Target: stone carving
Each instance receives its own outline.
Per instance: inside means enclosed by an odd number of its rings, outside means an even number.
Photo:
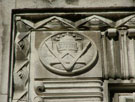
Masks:
[[[30,51],[29,31],[31,27],[25,24],[20,17],[18,17],[16,18],[17,22],[16,24],[17,28],[17,32],[15,42],[15,63],[13,71],[13,86],[14,84],[13,89],[13,100],[20,101],[27,101],[28,99],[28,87],[29,81],[28,83],[29,77],[29,49]]]
[[[45,92],[45,87],[43,82],[35,82],[34,84],[34,88],[36,93],[39,94],[43,92]]]
[[[34,27],[36,29],[41,29],[54,31],[57,30],[76,30],[76,29],[73,22],[69,20],[59,17],[55,16],[51,17],[50,17],[41,21],[36,23]]]
[[[120,54],[121,62],[121,77],[125,79],[127,79],[134,78],[135,76],[134,77],[135,73],[134,68],[135,64],[134,66],[135,60],[135,56],[134,58],[135,52],[134,47],[135,43],[134,39],[135,29],[134,31],[135,24],[134,26],[135,19],[135,15],[131,15],[129,16],[119,20],[116,22],[116,26],[119,30],[120,38],[120,44],[121,50]]]
[[[28,79],[29,73],[28,74],[29,70],[28,64],[29,66],[28,62],[23,63],[25,64],[24,67],[20,67],[22,68],[18,67],[21,69],[15,71],[14,74],[14,92],[13,99],[16,100],[27,100],[27,95],[28,91],[27,87],[28,89]],[[20,66],[16,64],[16,67]],[[19,63],[18,61],[17,63]]]
[[[124,27],[122,26],[126,27],[130,27],[128,28],[132,27],[130,28],[135,27],[135,15],[131,15],[131,16],[126,17],[117,21],[115,26],[118,28],[119,27]]]
[[[128,16],[119,20],[115,23],[115,28],[110,28],[106,31],[108,32],[101,32],[104,33],[102,37],[103,44],[103,48],[104,66],[104,74],[106,78],[116,78],[131,79],[135,77],[135,72],[134,68],[135,64],[135,51],[134,47],[135,43],[135,31],[134,27],[135,15],[132,15]]]
[[[92,71],[90,72],[96,74],[103,64],[103,71],[104,75],[103,79],[108,79],[110,78],[115,79],[128,79],[135,78],[135,72],[134,68],[135,64],[135,28],[135,15],[132,15],[119,20],[114,23],[113,21],[96,15],[88,16],[92,14],[86,14],[76,19],[71,19],[72,13],[68,13],[68,17],[63,13],[54,13],[59,16],[46,17],[55,14],[42,15],[43,20],[37,21],[41,18],[36,16],[36,20],[34,22],[34,16],[28,17],[27,13],[21,17],[30,19],[31,21],[17,17],[16,21],[15,34],[13,37],[13,50],[14,52],[12,56],[14,56],[13,60],[13,64],[10,72],[14,72],[11,75],[13,76],[11,81],[11,85],[13,85],[11,90],[13,94],[8,97],[12,97],[12,102],[26,102],[30,101],[33,102],[33,100],[36,102],[53,101],[57,102],[70,101],[74,102],[75,101],[79,102],[84,101],[96,101],[100,102],[103,101],[102,86],[102,80],[98,80],[102,78],[102,75],[98,76],[94,79],[93,75],[87,76],[91,74],[84,72]],[[36,74],[32,72],[29,68],[35,61],[37,63],[30,67],[36,70]],[[30,46],[32,45],[31,55],[35,54],[34,59],[30,59]],[[40,73],[43,70],[42,65],[50,71],[45,70],[45,72]],[[132,97],[125,96],[124,101],[127,99],[131,99]],[[38,40],[45,38],[43,41],[35,41],[36,36]],[[38,38],[38,34],[40,35],[42,31],[44,35]],[[39,53],[39,60],[36,58]],[[80,12],[73,16],[76,17]],[[64,17],[69,18],[70,20],[65,19]],[[58,76],[54,74],[62,75],[64,76]],[[123,101],[123,95],[120,100]],[[29,80],[29,75],[30,77],[33,80]],[[31,92],[28,95],[28,91],[33,91]],[[116,21],[116,17],[112,20]],[[102,41],[102,45],[98,43]],[[37,49],[39,46],[39,49],[37,54]],[[101,35],[101,41],[100,40],[100,33]],[[95,41],[91,40],[92,37]],[[134,83],[131,79],[130,82]],[[85,16],[87,18],[81,18]],[[29,34],[32,32],[32,36]],[[117,80],[118,82],[119,84],[120,80]],[[32,99],[28,99],[29,96]],[[79,74],[83,75],[77,76]],[[101,49],[99,46],[101,45]],[[100,62],[102,59],[102,63]],[[39,71],[39,67],[41,68]],[[115,80],[111,80],[112,82]],[[84,30],[86,31],[79,31]],[[53,34],[54,35],[48,35]],[[102,73],[102,71],[99,72]]]
[[[87,30],[91,30],[102,29],[100,28],[104,29],[108,27],[113,27],[114,26],[114,22],[110,20],[100,16],[93,15],[93,16],[88,17],[80,20],[76,22],[75,23],[76,27],[79,27],[77,28]]]
[[[40,59],[42,63],[45,67],[52,72],[57,73],[55,74],[66,75],[74,75],[82,73],[86,71],[87,70],[91,69],[94,65],[93,65],[97,58],[98,54],[97,55],[97,50],[96,46],[93,41],[86,36],[83,35],[78,33],[72,32],[62,32],[64,33],[60,33],[53,35],[52,35],[43,41],[40,47],[39,52]]]
[[[28,88],[29,68],[29,60],[27,59],[28,57],[28,53],[25,53],[29,51],[25,49],[29,48],[28,49],[30,48],[26,47],[25,43],[23,41],[28,41],[26,40],[24,40],[17,43],[16,47],[18,48],[19,46],[20,51],[16,49],[17,53],[16,51],[16,61],[14,71],[14,95],[13,99],[18,100],[27,100],[27,93],[28,89],[26,88]],[[26,39],[28,37],[24,38]]]
[[[88,37],[78,33],[72,32],[65,32],[57,34],[56,34],[49,37],[41,44],[39,53],[41,49],[40,58],[40,59],[44,66],[46,66],[48,70],[52,71],[54,73],[62,75],[77,75],[85,72],[91,69],[95,64],[97,60],[98,56],[97,49],[95,43],[90,39]],[[17,16],[16,19],[16,27],[15,44],[15,48],[14,53],[15,57],[15,61],[13,69],[13,88],[12,86],[13,94],[12,93],[13,98],[12,101],[28,101],[28,92],[29,88],[28,87],[30,82],[29,79],[29,71],[30,71],[29,67],[30,61],[29,57],[30,45],[30,34],[32,30],[45,30],[49,31],[56,30],[65,30],[72,31],[76,30],[76,28],[73,22],[69,20],[59,17],[54,16],[43,20],[36,23],[34,23],[30,21]],[[44,87],[38,87],[38,91],[44,91]],[[53,47],[50,48],[50,41],[53,41]],[[47,60],[51,62],[47,63],[45,62],[47,58],[52,60]],[[47,52],[51,57],[47,57],[46,53],[43,52]],[[91,56],[88,59],[87,56]],[[46,57],[41,57],[42,55]],[[51,58],[55,58],[56,59],[51,59]]]
[[[37,96],[35,96],[34,102],[66,102],[83,102],[84,100],[90,102],[96,101],[97,102],[102,102],[103,100],[103,92],[102,94],[103,86],[102,88],[103,82],[101,80],[92,78],[91,79],[71,78],[73,79],[68,78],[64,78],[64,80],[62,79],[47,79],[41,82],[42,81],[37,81],[36,86],[35,84],[35,89]],[[40,91],[38,90],[41,89]]]

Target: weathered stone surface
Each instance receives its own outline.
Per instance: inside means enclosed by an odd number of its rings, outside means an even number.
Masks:
[[[2,9],[1,5],[2,6],[0,1],[0,20],[1,18],[0,23],[0,82],[1,84],[2,72],[2,36],[3,32],[2,19],[2,11],[1,7]],[[0,87],[0,91],[1,93],[1,89]],[[0,86],[1,86],[1,85],[0,84]]]
[[[1,89],[3,94],[7,94],[8,90],[8,86],[7,85],[9,80],[8,79],[8,74],[6,73],[9,73],[9,52],[10,46],[9,48],[10,42],[10,34],[11,30],[10,27],[11,29],[10,23],[11,25],[11,8],[12,10],[15,6],[14,5],[15,2],[14,1],[10,1],[10,3],[8,0],[4,0],[3,2],[2,0],[2,20],[3,24],[2,22],[3,30],[2,39],[3,43],[1,44],[3,44],[2,55],[2,80]]]
[[[16,9],[17,8],[37,8],[36,2],[38,1],[36,0],[22,0],[24,1],[20,0],[15,0]],[[26,7],[26,5],[27,5],[27,6]]]
[[[3,102],[7,102],[8,96],[8,92],[9,92],[8,88],[9,80],[9,73],[8,75],[9,71],[9,52],[10,46],[9,48],[10,43],[11,25],[11,11],[14,7],[15,9],[15,1],[13,0],[12,1],[6,0],[2,0],[0,4],[1,4],[0,9],[1,10],[0,15],[0,20],[1,18],[0,23],[1,21],[0,26],[0,38],[2,38],[2,42],[0,39],[0,48],[1,46],[0,51],[1,49],[0,53],[1,51],[0,55],[1,63],[0,65],[1,67],[0,71],[1,69],[0,74],[1,72],[0,83],[1,83],[0,86],[0,93],[1,93],[0,97],[0,101]]]
[[[47,102],[83,102],[90,101],[100,102],[102,101],[107,102],[111,100],[110,102],[117,102],[119,97],[119,102],[127,101],[132,102],[134,101],[135,79],[135,40],[135,17],[134,13],[135,1],[133,0],[69,0],[0,0],[0,102],[40,102],[38,101]],[[97,50],[97,59],[93,61],[92,66],[88,63],[93,57]],[[53,45],[57,48],[50,47],[50,39],[57,38],[57,40]],[[72,33],[72,37],[68,35],[66,37],[60,38],[61,35],[67,33]],[[79,41],[75,40],[78,35],[82,35],[84,41],[78,37]],[[77,69],[83,69],[79,74],[74,72]],[[79,50],[78,44],[82,44],[83,43],[82,50]],[[48,51],[50,51],[49,56],[53,56],[54,58],[46,57]],[[47,48],[43,47],[41,43],[47,43]],[[84,71],[86,65],[90,70]],[[53,71],[50,71],[50,66],[53,67]],[[47,70],[48,65],[47,61],[50,63],[49,67]],[[58,56],[63,55],[62,58]],[[43,59],[48,58],[48,60]]]
[[[134,15],[125,18],[114,22],[113,20],[106,18],[94,15],[83,18],[73,22],[73,18],[67,19],[61,17],[57,17],[57,12],[54,16],[50,16],[44,19],[38,20],[38,22],[34,22],[34,16],[29,14],[29,16],[33,16],[32,20],[27,20],[27,14],[18,16],[16,18],[16,32],[15,43],[15,51],[14,49],[15,59],[14,66],[12,67],[13,71],[13,85],[11,88],[13,91],[13,101],[18,100],[23,100],[27,101],[29,96],[31,98],[30,100],[54,101],[58,101],[59,99],[50,100],[53,97],[58,98],[67,98],[72,101],[76,101],[72,97],[78,97],[77,101],[81,101],[85,97],[91,97],[90,99],[85,99],[88,101],[102,101],[102,90],[97,88],[95,81],[99,80],[101,78],[106,79],[110,78],[114,79],[121,78],[123,79],[134,78],[134,74],[132,62],[129,67],[129,61],[135,59],[129,54],[134,51],[132,48],[134,41],[130,40],[134,38],[134,30],[131,22],[134,17]],[[79,83],[81,85],[82,80],[75,80],[80,78],[87,79],[87,81],[92,81],[91,86],[85,91],[83,91],[86,83],[83,83],[84,86],[79,86],[75,87],[73,86]],[[71,84],[63,84],[62,80],[67,80],[63,83],[70,82]],[[92,98],[91,94],[96,96],[92,96],[101,98]],[[53,86],[53,85],[58,86],[59,84],[59,88]],[[40,15],[38,19],[44,16]],[[125,25],[132,28],[126,28]],[[71,90],[66,88],[70,86]],[[70,15],[75,16],[71,12]],[[93,78],[96,78],[93,83]],[[74,92],[75,96],[71,93]],[[62,86],[63,90],[60,90]],[[84,92],[83,96],[81,92]],[[107,88],[103,91],[108,90]],[[55,84],[55,79],[57,81]],[[68,80],[73,80],[71,82]],[[30,91],[30,94],[27,93]],[[26,17],[25,19],[22,17]]]
[[[8,102],[8,97],[7,99],[8,95],[6,95],[0,94],[0,101],[3,102]]]
[[[112,7],[110,8],[129,7],[134,7],[135,5],[133,4],[135,4],[134,0],[128,0],[128,3],[127,0],[122,0],[124,1],[118,0],[103,0],[102,2],[99,0],[94,1],[96,0],[31,0],[27,1],[27,0],[24,1],[20,0],[16,0],[16,7],[19,8],[35,8],[36,5],[36,8],[81,8],[79,9],[86,8],[108,8]],[[25,2],[26,4],[28,6],[25,6]]]

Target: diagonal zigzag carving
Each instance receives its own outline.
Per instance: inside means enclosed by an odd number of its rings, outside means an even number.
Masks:
[[[47,28],[48,26],[45,25],[47,25],[54,20],[56,20],[60,22],[58,23],[62,23],[66,25],[66,27],[69,27],[73,29],[71,30],[78,30],[78,26],[79,27],[83,25],[86,25],[86,23],[90,23],[93,24],[93,22],[97,22],[96,25],[99,26],[106,26],[110,27],[117,28],[121,26],[122,26],[128,22],[129,22],[134,19],[135,15],[131,15],[119,20],[115,22],[107,18],[95,15],[93,15],[82,19],[75,22],[71,21],[72,20],[67,20],[67,19],[55,16],[50,17],[40,21],[36,23],[34,23],[30,21],[25,19],[21,19],[21,23],[22,22],[30,27],[32,28],[30,29],[37,29],[42,28],[40,27],[46,26],[46,27],[46,31],[47,29],[51,29],[52,30],[50,25],[50,28]],[[130,26],[129,24],[126,26]],[[90,24],[89,26],[91,26]],[[105,25],[102,25],[103,24]]]
[[[90,16],[88,17],[75,22],[71,21],[72,20],[67,20],[67,19],[55,16],[51,17],[48,18],[40,21],[36,23],[34,23],[25,19],[21,19],[21,21],[25,24],[29,26],[33,29],[38,29],[42,27],[46,27],[46,30],[49,29],[53,30],[54,28],[51,29],[51,25],[52,27],[55,22],[57,24],[59,22],[59,25],[57,26],[61,26],[65,25],[67,29],[68,28],[70,28],[68,27],[73,28],[70,30],[77,30],[79,26],[80,26],[86,23],[87,22],[92,23],[94,19],[95,21],[96,19],[97,25],[98,26],[100,24],[104,24],[109,27],[113,27],[114,26],[114,22],[111,20],[100,16],[94,15],[92,16]],[[56,22],[57,20],[58,22]],[[62,24],[64,25],[61,25]]]

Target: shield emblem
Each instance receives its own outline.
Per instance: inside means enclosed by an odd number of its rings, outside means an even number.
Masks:
[[[51,36],[44,40],[40,47],[40,52],[39,50],[40,59],[43,64],[44,65],[51,71],[56,72],[54,73],[59,73],[63,72],[72,75],[73,73],[80,72],[80,70],[86,69],[85,68],[86,65],[88,68],[88,62],[93,63],[93,62],[96,58],[97,54],[97,50],[95,45],[93,41],[88,39],[87,37],[77,33],[71,32],[65,32],[63,33],[59,33]],[[89,55],[89,59],[88,57]]]

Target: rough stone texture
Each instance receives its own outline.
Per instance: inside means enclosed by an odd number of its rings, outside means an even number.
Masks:
[[[3,32],[2,19],[2,11],[1,7],[2,9],[1,5],[2,6],[0,1],[0,20],[1,18],[0,23],[0,81],[1,83],[2,71],[1,73],[2,65],[2,36]],[[0,87],[0,91],[1,93],[1,89]]]
[[[26,0],[25,1],[23,0],[24,1],[20,0],[16,0],[16,7],[19,8],[36,8],[34,7],[39,8],[81,8],[79,9],[84,8],[108,8],[112,7],[110,8],[125,7],[134,7],[135,1],[133,0],[127,0],[129,1],[125,0],[121,1],[122,0],[103,0],[102,2],[99,0],[94,1],[96,0],[28,0],[30,1]],[[25,2],[26,4],[28,6],[25,6]]]
[[[10,36],[11,28],[10,30],[11,26],[11,14],[12,10],[15,6],[15,2],[14,0],[10,1],[8,0],[5,0],[1,1],[1,16],[2,18],[0,22],[1,22],[0,36],[2,39],[2,44],[0,40],[0,45],[3,45],[1,46],[0,47],[2,48],[1,51],[2,51],[1,58],[1,80],[0,89],[1,95],[2,95],[0,99],[3,99],[0,101],[4,102],[7,102],[8,86],[9,79],[8,81],[8,79],[9,75],[8,77],[9,73],[8,75],[9,71],[9,52],[10,46],[9,48],[10,42]]]

